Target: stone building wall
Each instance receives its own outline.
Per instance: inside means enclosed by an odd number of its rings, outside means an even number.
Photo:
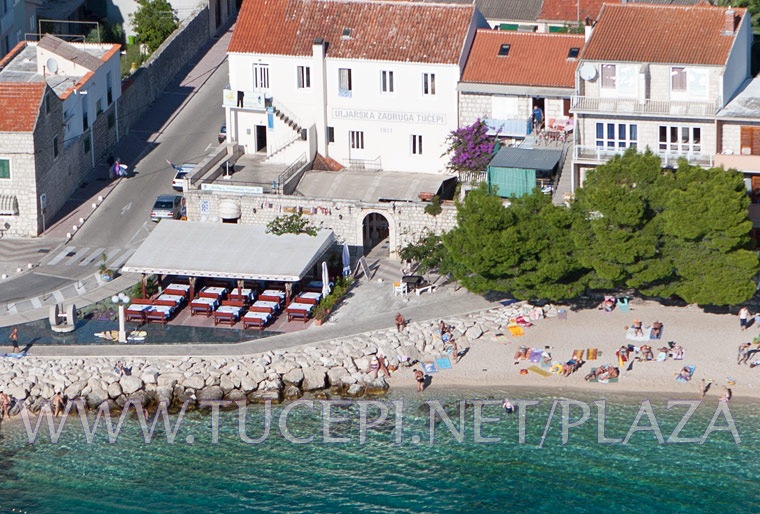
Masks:
[[[36,224],[36,198],[35,175],[34,140],[32,133],[8,132],[0,134],[0,158],[10,159],[10,179],[0,179],[0,195],[15,195],[18,203],[18,215],[12,216],[0,216],[0,224],[5,235],[15,237],[20,237],[28,235],[36,235],[36,232],[32,233]],[[3,228],[7,225],[8,229]]]
[[[487,118],[491,117],[492,109],[492,96],[487,94],[460,93],[459,94],[459,126],[463,127],[471,125],[480,118]]]
[[[190,191],[185,193],[188,220],[192,221],[220,223],[219,207],[222,202],[232,202],[240,207],[241,216],[238,222],[264,226],[276,217],[300,211],[315,227],[333,230],[339,243],[345,242],[354,247],[361,247],[364,243],[363,221],[370,213],[379,213],[388,220],[390,236],[390,250],[392,257],[403,247],[415,242],[428,233],[442,233],[450,230],[456,226],[456,208],[452,205],[443,205],[441,213],[435,217],[424,212],[426,203],[393,202],[385,203],[367,203],[355,201],[308,199],[301,197],[279,195],[247,195]]]

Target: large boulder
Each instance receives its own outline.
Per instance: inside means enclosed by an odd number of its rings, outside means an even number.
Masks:
[[[383,376],[379,376],[376,378],[367,378],[364,383],[366,390],[366,394],[382,394],[386,392],[389,388],[388,384],[385,380]]]
[[[254,403],[264,403],[270,401],[273,403],[278,403],[282,401],[282,390],[272,389],[274,390],[258,390],[251,393],[247,396],[248,400]]]
[[[156,389],[156,393],[157,401],[166,405],[171,405],[173,398],[173,388],[168,386],[158,386]]]
[[[241,377],[241,381],[240,388],[247,393],[256,390],[258,386],[258,382],[255,381],[251,378],[246,375]]]
[[[110,384],[109,385],[107,391],[110,398],[115,399],[122,395],[123,391],[121,386],[119,382],[114,382]]]
[[[365,387],[363,384],[355,383],[350,385],[347,389],[345,393],[348,396],[353,397],[357,397],[362,396],[365,392]]]
[[[197,395],[198,401],[205,400],[220,400],[224,397],[224,392],[221,387],[217,386],[209,386],[198,391]]]
[[[86,403],[89,408],[97,408],[100,404],[109,399],[109,393],[101,387],[94,387],[86,397]]]
[[[179,382],[184,381],[184,374],[176,372],[171,372],[169,373],[163,373],[158,376],[157,382],[158,386],[164,386],[173,387]]]
[[[312,391],[326,388],[326,383],[327,371],[324,367],[318,366],[310,367],[303,370],[304,374],[304,378],[302,384],[302,389],[305,391]]]
[[[205,380],[199,374],[194,374],[189,377],[185,378],[182,385],[186,388],[190,388],[195,390],[199,390],[205,387]]]
[[[482,336],[483,332],[482,327],[478,324],[476,324],[471,327],[465,332],[465,337],[470,340],[475,340]]]
[[[349,373],[345,368],[341,367],[332,367],[327,372],[328,379],[330,386],[338,386],[342,384],[342,377],[350,375]]]
[[[288,400],[292,400],[300,398],[302,394],[301,390],[295,385],[287,385],[284,390],[283,393],[284,398]]]
[[[304,379],[304,373],[302,369],[296,368],[289,371],[282,376],[282,381],[288,385],[292,385],[297,387],[301,385]]]
[[[136,392],[143,388],[143,382],[140,378],[130,375],[121,377],[119,382],[123,391],[127,395],[131,395]]]
[[[76,398],[80,396],[83,390],[87,385],[87,381],[83,380],[75,381],[64,390],[64,394],[67,398],[72,399]]]
[[[225,395],[232,390],[236,388],[230,376],[228,375],[223,375],[220,380],[219,386]]]
[[[234,402],[246,399],[246,394],[242,391],[238,389],[233,389],[224,395],[224,400],[232,401]]]

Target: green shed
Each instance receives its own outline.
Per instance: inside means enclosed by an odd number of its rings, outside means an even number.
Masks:
[[[562,155],[562,150],[527,149],[511,147],[504,147],[494,156],[487,168],[487,175],[489,188],[496,186],[498,195],[502,197],[521,196],[532,191],[537,186],[542,186],[552,184]]]

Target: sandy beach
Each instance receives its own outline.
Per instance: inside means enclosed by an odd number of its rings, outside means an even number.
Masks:
[[[701,379],[711,379],[713,383],[706,397],[716,399],[723,393],[722,386],[727,384],[736,396],[760,397],[760,367],[751,369],[748,364],[737,365],[737,349],[741,343],[751,341],[760,331],[756,325],[742,332],[737,316],[706,313],[697,306],[667,307],[654,302],[631,304],[630,312],[622,312],[617,309],[610,313],[597,310],[568,311],[567,319],[547,318],[535,322],[533,327],[526,328],[524,336],[514,337],[504,330],[509,343],[503,344],[489,331],[475,341],[460,340],[461,361],[450,369],[431,374],[429,389],[482,387],[507,388],[555,388],[559,391],[570,390],[623,393],[628,392],[665,393],[698,397]],[[617,366],[616,351],[623,345],[651,344],[656,358],[658,348],[666,345],[671,340],[685,349],[684,360],[667,359],[663,362],[634,360],[631,370],[621,369],[618,383],[588,383],[583,378],[592,368],[605,364]],[[586,361],[580,369],[569,377],[554,375],[546,377],[531,372],[522,376],[519,371],[534,365],[522,360],[516,366],[513,357],[522,344],[539,350],[549,345],[553,361],[568,361],[574,350],[597,348],[600,354],[596,360]],[[645,329],[657,320],[664,324],[662,339],[643,342],[627,340],[625,327],[630,327],[635,318],[642,320]],[[392,388],[415,387],[412,372],[402,368],[388,380]],[[683,384],[674,379],[683,366],[696,366],[692,380]],[[735,380],[735,385],[729,385],[727,379]],[[760,360],[760,351],[755,358]]]

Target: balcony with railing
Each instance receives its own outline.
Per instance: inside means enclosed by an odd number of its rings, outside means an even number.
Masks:
[[[714,116],[720,108],[719,102],[679,101],[648,100],[575,96],[572,99],[572,113],[590,113],[647,116],[685,117],[700,116]]]
[[[234,90],[226,87],[223,91],[223,106],[228,107],[249,110],[262,111],[266,111],[266,104],[265,93],[262,91],[258,91]]]
[[[760,172],[760,155],[728,154],[716,154],[714,157],[714,163],[716,167],[722,166],[726,169],[735,169],[740,171],[755,172]]]
[[[574,150],[574,161],[578,161],[596,164],[601,164],[607,161],[616,155],[621,155],[628,149],[623,147],[587,146],[575,145]],[[676,166],[679,159],[684,158],[692,165],[709,166],[713,165],[713,155],[696,152],[678,152],[662,150],[653,152],[661,158],[663,166]]]
[[[489,132],[503,136],[518,138],[523,138],[531,133],[532,123],[532,117],[526,118],[501,119],[497,118],[487,118],[484,120],[489,129]]]

